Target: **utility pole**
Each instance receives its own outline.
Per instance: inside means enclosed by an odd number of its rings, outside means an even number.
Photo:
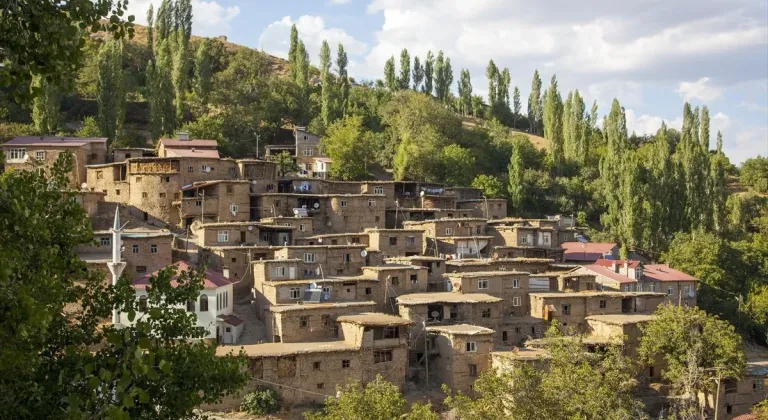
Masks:
[[[201,223],[204,223],[204,205],[205,197],[204,190],[202,190],[200,194],[201,198]]]
[[[717,368],[718,373],[717,382],[717,388],[715,400],[715,407],[714,420],[718,420],[719,414],[719,397],[720,395],[721,377],[722,368]]]
[[[426,329],[426,319],[424,319],[423,324],[425,340],[425,381],[427,394],[429,391],[429,354],[430,350],[428,344],[428,333]]]

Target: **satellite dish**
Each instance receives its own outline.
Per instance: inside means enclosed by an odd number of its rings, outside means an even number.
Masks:
[[[310,289],[316,289],[318,288],[317,284],[313,282],[309,286]]]
[[[437,311],[432,311],[430,314],[432,318],[438,318],[440,315],[441,314]]]
[[[87,182],[86,184],[85,182],[81,184],[81,188],[84,190],[87,189]]]
[[[360,253],[360,254],[362,257],[366,257],[368,254],[366,250],[362,250]]]
[[[318,243],[322,243],[323,242],[323,238],[318,238]]]
[[[257,180],[253,180],[251,181],[253,185],[257,185],[258,183],[258,181]]]
[[[320,205],[318,202],[315,202],[313,205],[314,208],[317,209],[321,206]]]
[[[293,212],[295,216],[298,216],[299,212],[299,210],[297,209],[293,209]]]
[[[425,193],[426,192],[422,190],[420,193],[420,196],[423,197],[424,197]]]
[[[248,230],[251,231],[253,230],[253,226],[248,226]]]

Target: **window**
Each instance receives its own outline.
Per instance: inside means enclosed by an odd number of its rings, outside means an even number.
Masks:
[[[344,255],[344,263],[350,263],[351,261],[351,254],[348,253]]]
[[[571,311],[571,305],[569,304],[562,304],[562,311],[563,315],[570,315]]]
[[[324,389],[324,383],[317,383],[316,386],[317,389],[320,390]]]
[[[191,166],[189,166],[188,169],[188,173],[192,173],[194,172],[194,168]]]
[[[199,199],[195,201],[196,208],[197,207],[201,207],[202,205],[202,200]]]
[[[313,253],[305,253],[304,255],[304,259],[303,259],[305,263],[314,263],[315,261],[315,254]]]
[[[136,266],[135,270],[137,274],[143,274],[147,272],[147,267],[145,266]]]
[[[164,176],[166,177],[161,177],[161,181],[167,183],[171,182],[170,181],[170,177],[168,176]]]
[[[148,198],[148,192],[142,192],[142,198]]]
[[[285,276],[286,274],[286,269],[287,267],[282,266],[280,267],[274,267],[274,275],[277,276]]]
[[[450,318],[450,319],[454,319],[458,318],[458,306],[456,305],[452,305],[449,312]]]
[[[399,328],[395,326],[388,326],[383,329],[383,337],[384,339],[388,339],[399,338]]]
[[[199,298],[199,312],[207,312],[208,310],[208,297],[205,295],[201,295]]]
[[[514,332],[515,330],[515,334],[520,334],[521,332],[521,328],[519,327],[515,327]]]
[[[693,293],[691,288],[692,287],[688,285],[684,287],[685,298],[686,297],[693,297]]]
[[[137,176],[135,179],[136,184],[137,183],[141,183],[142,181],[142,177]]]
[[[290,299],[292,299],[296,300],[300,299],[301,293],[300,288],[290,288],[289,293]]]
[[[655,288],[656,284],[654,283],[649,283],[648,286],[648,291],[651,292],[655,292]]]
[[[519,288],[519,279],[515,278],[513,280],[513,288]]]
[[[726,405],[726,414],[732,414],[732,411],[733,407],[730,403]]]
[[[489,308],[485,308],[487,309],[483,309],[482,313],[482,317],[485,318],[490,318],[491,314],[491,309]]]
[[[119,196],[121,191],[119,190],[121,189],[116,189],[115,191],[115,195],[118,196]]]
[[[313,149],[310,147],[308,147],[303,149],[303,155],[306,156],[313,156]]]
[[[165,198],[167,197],[167,193],[162,192],[160,193],[159,194],[159,198]]]
[[[342,208],[347,207],[347,200],[341,200],[340,203],[340,205]]]
[[[465,347],[466,352],[476,352],[476,342],[472,341],[468,341],[470,342],[466,342]]]
[[[346,360],[342,360],[342,368],[349,368],[351,364],[350,361],[351,360],[344,359]]]
[[[146,296],[141,296],[139,299],[139,311],[144,312],[146,312],[148,309],[148,297]]]
[[[103,179],[103,172],[101,171],[96,171],[96,178],[99,179]]]
[[[514,296],[512,300],[513,306],[517,307],[521,306],[521,301],[522,301],[521,297],[517,296]]]
[[[234,193],[234,186],[232,185],[226,185],[226,193],[230,194]]]
[[[46,152],[44,151],[37,151],[36,150],[35,155],[36,160],[45,160]]]
[[[395,286],[399,285],[399,277],[395,276],[394,276],[392,277],[391,278],[391,285]]]
[[[508,332],[506,331],[502,331],[502,341],[504,342],[508,341]]]
[[[305,225],[303,224],[299,224],[299,231],[304,232],[305,230]]]
[[[309,317],[307,316],[300,316],[300,328],[307,328],[309,324]]]
[[[468,366],[469,376],[472,377],[477,377],[477,365],[473,364],[469,364]]]
[[[551,234],[549,233],[543,233],[542,236],[542,244],[545,245],[550,245],[551,243]]]
[[[373,189],[373,194],[383,195],[384,193],[384,187],[382,186],[375,186]]]
[[[478,284],[477,288],[480,289],[488,289],[489,283],[490,282],[486,279],[480,279],[479,281],[478,279]]]
[[[229,238],[229,235],[228,230],[219,230],[217,236],[217,241],[220,242],[228,242]]]
[[[376,202],[375,200],[369,199],[368,202],[368,206],[370,207],[374,207]]]
[[[672,294],[673,296],[673,287],[671,286],[669,286],[667,290],[667,295],[671,296]]]
[[[195,301],[188,301],[187,304],[187,311],[190,312],[195,312]]]
[[[369,296],[372,295],[372,288],[368,287],[366,288],[365,289],[365,294]]]
[[[737,381],[733,379],[725,379],[723,382],[724,387],[725,391],[725,394],[733,394],[737,392]]]
[[[409,247],[414,246],[415,244],[415,237],[413,236],[410,236],[406,237],[406,246]]]
[[[411,274],[410,276],[410,280],[412,284],[417,284],[418,280],[418,276],[415,274]]]
[[[201,164],[201,171],[204,172],[208,172],[210,167],[207,165],[203,164],[202,166]]]
[[[764,387],[764,380],[760,378],[758,378],[753,380],[753,392],[759,392],[763,391]]]
[[[10,148],[8,157],[9,156],[8,160],[11,161],[21,161],[25,159],[26,155],[26,149],[22,148],[17,148],[19,149],[11,149]],[[100,175],[101,171],[97,171],[97,179],[102,179],[98,176]]]
[[[230,212],[234,214],[238,213],[239,211],[239,205],[237,204],[230,204]]]
[[[481,227],[482,226],[478,225],[475,227],[475,231],[476,235],[480,235],[481,233]]]
[[[330,316],[328,315],[322,315],[321,318],[321,325],[322,325],[326,326],[330,324]],[[324,289],[325,291],[325,288]]]
[[[395,236],[390,236],[389,239],[389,245],[392,246],[397,246],[397,237]]]
[[[383,350],[379,351],[375,351],[374,354],[374,363],[383,363],[392,361],[392,351],[390,350]]]
[[[446,228],[445,231],[445,235],[448,236],[452,236],[453,234],[453,228]]]
[[[655,367],[653,366],[649,366],[649,376],[650,378],[654,378],[655,376]]]
[[[108,236],[103,236],[100,238],[100,242],[102,246],[110,246],[111,244],[111,238]]]
[[[134,254],[138,254],[139,252],[139,245],[135,244],[133,245],[132,246],[132,253]]]
[[[152,254],[156,254],[157,252],[157,245],[155,244],[151,244],[150,247],[150,253]]]

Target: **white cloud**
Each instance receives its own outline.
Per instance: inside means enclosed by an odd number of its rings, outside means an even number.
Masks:
[[[761,113],[768,114],[768,106],[762,105],[756,103],[750,102],[743,102],[739,104],[739,106],[740,107],[747,109],[748,111]]]
[[[714,101],[722,95],[724,89],[720,87],[714,86],[710,83],[710,78],[706,77],[703,77],[695,81],[691,82],[684,81],[680,83],[677,92],[685,101],[689,101],[693,99],[697,99],[706,102]]]
[[[226,35],[230,33],[231,29],[230,23],[240,14],[240,8],[236,6],[225,7],[221,5],[216,1],[196,0],[191,1],[193,12],[193,34],[203,36],[211,36]],[[162,0],[134,0],[129,2],[128,11],[128,15],[134,15],[137,23],[143,25],[147,25],[147,11],[150,4],[152,4],[156,14]]]
[[[633,132],[639,135],[652,135],[656,133],[664,121],[669,128],[674,128],[679,130],[682,126],[682,119],[678,117],[672,120],[666,120],[659,116],[644,114],[638,116],[633,109],[626,109],[625,111],[627,124],[627,130],[630,135]]]
[[[324,18],[317,16],[304,15],[294,21],[288,16],[272,23],[265,28],[259,37],[259,47],[276,56],[287,57],[289,48],[290,28],[295,22],[300,38],[304,43],[313,62],[317,62],[320,49],[323,40],[327,40],[331,47],[332,51],[336,50],[337,44],[341,43],[349,55],[360,55],[366,52],[367,45],[348,34],[341,28],[326,28]]]
[[[329,3],[333,5],[340,5],[349,3],[352,0],[329,0]]]
[[[743,162],[747,159],[758,155],[768,156],[768,127],[763,126],[761,127],[747,127],[738,129],[734,133],[726,132],[723,133],[723,147],[724,151],[733,164],[738,164]]]

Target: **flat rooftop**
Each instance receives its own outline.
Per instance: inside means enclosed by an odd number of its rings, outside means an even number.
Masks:
[[[273,305],[269,306],[269,311],[275,313],[309,310],[327,310],[339,308],[368,307],[375,307],[376,303],[372,301],[366,301],[362,302],[345,302],[323,303],[285,304],[287,305]]]
[[[383,313],[368,312],[352,315],[345,315],[337,318],[337,322],[346,322],[366,326],[406,326],[412,324],[413,321],[397,316]]]
[[[219,357],[229,354],[237,355],[241,350],[247,357],[275,357],[307,354],[341,352],[347,352],[359,350],[359,348],[347,343],[343,341],[332,341],[328,342],[290,343],[271,343],[237,346],[218,346],[216,353]]]
[[[499,351],[491,352],[491,356],[516,360],[536,360],[547,359],[550,357],[549,352],[543,349],[531,348],[519,348],[515,350],[507,351]]]
[[[490,303],[501,302],[502,299],[482,293],[466,293],[466,294],[450,292],[438,292],[436,293],[417,293],[401,295],[397,299],[398,304],[409,305],[415,305],[435,303]]]
[[[443,277],[475,278],[488,277],[499,277],[511,275],[530,275],[530,272],[518,271],[500,271],[487,271],[465,272],[455,272],[447,273],[443,274]]]
[[[363,275],[359,275],[357,276],[352,276],[330,277],[305,279],[287,280],[280,280],[264,281],[263,283],[268,286],[277,287],[284,285],[307,285],[313,283],[320,285],[331,283],[348,283],[365,281],[370,282],[379,282],[379,278]]]
[[[621,314],[599,315],[592,315],[585,318],[587,320],[592,320],[615,325],[626,325],[651,321],[656,318],[653,314],[647,313],[635,313],[633,314]]]
[[[374,266],[367,266],[363,267],[363,270],[382,271],[386,271],[406,269],[417,270],[426,270],[426,267],[413,265],[399,264],[386,263],[386,264]]]
[[[451,325],[433,326],[427,327],[427,331],[443,333],[455,335],[493,335],[494,330],[480,326],[465,324],[459,324],[457,325]]]
[[[663,297],[667,295],[663,293],[647,292],[624,292],[602,291],[586,291],[582,292],[538,292],[528,294],[531,296],[542,298],[561,298],[584,297],[605,297],[612,298],[635,297]]]

